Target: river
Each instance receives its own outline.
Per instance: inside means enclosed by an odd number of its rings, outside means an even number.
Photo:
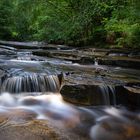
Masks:
[[[101,60],[100,57],[105,58],[104,54],[107,50],[95,52],[95,49],[84,49],[82,50],[59,45],[50,45],[48,49],[43,47],[37,47],[38,44],[31,45],[32,47],[28,49],[28,46],[20,48],[21,43],[16,46],[15,44],[11,46],[8,44],[0,45],[0,93],[1,91],[0,100],[0,140],[70,140],[131,140],[129,139],[140,140],[140,94],[139,96],[140,88],[140,73],[138,68],[135,69],[132,64],[126,67],[119,66],[119,64],[111,65],[100,64]],[[135,58],[133,61],[137,64],[139,63],[139,58]],[[114,56],[109,55],[107,56],[116,61]],[[122,55],[118,57],[121,59]]]

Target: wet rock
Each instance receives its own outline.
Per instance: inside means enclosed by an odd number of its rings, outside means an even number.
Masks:
[[[46,43],[44,42],[32,41],[34,42],[23,42],[9,41],[4,41],[0,40],[0,44],[5,45],[11,46],[19,49],[35,49],[44,48],[46,45]]]
[[[102,122],[101,124],[98,124],[93,127],[92,126],[91,133],[91,137],[96,140],[128,140],[132,139],[136,140],[140,139],[140,135],[139,130],[140,132],[140,127],[137,125],[116,120],[113,120],[109,119],[111,120],[106,120],[106,122]]]
[[[58,77],[60,85],[62,86],[62,85],[64,81],[64,75],[65,74],[61,73],[57,75],[59,76]]]
[[[129,59],[119,59],[115,58],[117,59],[105,58],[98,58],[98,63],[101,65],[109,65],[116,66],[125,67],[129,68],[140,69],[140,61],[136,59],[137,60]]]
[[[41,56],[45,56],[46,57],[60,59],[70,61],[77,63],[79,62],[80,58],[74,53],[72,52],[74,51],[67,52],[61,51],[63,52],[59,51],[54,51],[42,50],[40,51],[33,51],[33,55]]]
[[[2,45],[0,45],[0,48],[9,50],[13,51],[17,51],[14,47]]]
[[[7,78],[7,74],[6,71],[0,68],[0,87],[1,85],[6,78]]]
[[[33,51],[33,55],[42,56],[48,57],[52,57],[51,53],[47,51]]]
[[[6,49],[4,49],[0,48],[0,55],[16,55],[16,52],[12,50]]]
[[[88,139],[84,137],[84,138],[76,134],[71,133],[67,131],[63,128],[56,126],[55,127],[55,122],[50,122],[46,120],[40,120],[36,119],[37,114],[31,110],[21,109],[12,108],[11,110],[9,109],[5,110],[1,110],[0,115],[0,139],[3,140],[28,140],[26,139],[33,140],[68,140],[73,139],[73,140],[77,139],[82,140],[88,140]]]
[[[60,92],[62,95],[64,100],[68,101],[73,103],[80,104],[90,105],[91,103],[90,99],[92,90],[90,86],[80,85],[64,85],[61,90]],[[85,91],[89,90],[88,91],[88,92]]]
[[[102,76],[105,76],[108,71],[107,69],[101,67],[97,67],[95,70],[95,74],[98,74]]]
[[[112,94],[112,89],[110,89],[110,86],[98,85],[91,85],[82,84],[78,85],[64,85],[61,90],[60,92],[64,100],[65,100],[72,103],[84,105],[107,105],[114,104],[115,101],[111,101],[110,99],[115,100],[112,98],[114,98]]]
[[[79,63],[84,64],[94,64],[94,58],[88,57],[81,57],[81,60],[80,58]]]
[[[138,51],[136,52],[132,52],[128,54],[128,57],[135,58],[136,58],[140,59],[140,52]]]
[[[78,56],[78,52],[73,50],[66,51],[62,50],[64,51],[54,51],[50,52],[54,58],[57,58],[67,60],[71,60],[76,61],[74,60],[79,60],[80,57]]]
[[[116,57],[123,56],[129,56],[127,54],[119,53],[121,54],[117,53],[119,54],[115,53],[111,53],[107,56],[112,56],[113,57],[118,56]]]
[[[128,83],[130,84],[126,84],[126,86],[117,86],[115,87],[116,93],[117,103],[120,104],[124,105],[130,108],[134,108],[139,109],[140,105],[140,88],[136,86],[135,85],[137,84]]]
[[[119,104],[126,106],[130,108],[134,108],[136,109],[140,107],[140,88],[133,87],[129,87],[126,83],[125,87],[124,85],[113,85],[95,84],[67,84],[63,86],[60,92],[64,100],[75,104],[88,105],[121,105]]]
[[[123,57],[121,56],[125,57],[138,58],[140,58],[140,54],[138,49],[135,50],[131,49],[120,49],[122,50],[118,49],[120,50],[116,49],[110,49],[106,54],[107,56],[118,57]]]
[[[14,125],[16,124],[10,124],[10,122],[7,122],[7,123],[3,129],[1,125],[0,123],[0,129],[2,128],[2,130],[0,132],[0,139],[5,140],[28,140],[26,139],[33,140],[60,140],[59,136],[50,128],[49,128],[47,124],[44,124],[40,121],[31,121],[27,123],[18,124]]]
[[[108,55],[113,53],[116,54],[126,54],[133,53],[139,50],[136,49],[133,49],[129,48],[131,49],[127,48],[129,49],[125,48],[117,49],[118,48],[114,49],[116,48],[112,48],[107,50],[109,51],[105,54]]]
[[[71,47],[64,45],[58,45],[52,44],[48,44],[48,46],[47,44],[45,49],[52,50],[66,50],[73,49]]]

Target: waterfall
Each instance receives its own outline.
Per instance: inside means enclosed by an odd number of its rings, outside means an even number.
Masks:
[[[116,105],[117,104],[116,101],[116,91],[114,86],[112,86],[108,85],[108,88],[110,92],[109,91],[110,95],[110,100],[111,104]]]
[[[23,92],[59,92],[61,84],[62,76],[63,75],[43,75],[35,74],[31,74],[29,75],[15,76],[6,78],[1,84],[1,92],[3,92],[18,93]]]
[[[103,104],[108,105],[116,105],[116,100],[115,87],[108,85],[100,85],[99,87],[99,91],[100,91],[103,103]]]
[[[98,62],[96,58],[95,57],[94,64],[96,66],[98,66]]]

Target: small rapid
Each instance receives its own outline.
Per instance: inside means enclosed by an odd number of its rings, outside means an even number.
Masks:
[[[116,94],[115,87],[110,85],[107,85],[103,84],[105,85],[100,85],[99,88],[99,92],[101,93],[102,97],[102,103],[106,105],[116,105],[117,104],[116,101]]]
[[[121,69],[125,74],[127,69],[117,68],[116,69],[98,64],[97,58],[94,63],[87,65],[79,63],[80,59],[74,62],[70,59],[70,61],[56,58],[49,58],[45,56],[37,56],[33,55],[32,50],[25,49],[21,50],[6,46],[0,46],[0,88],[0,140],[52,140],[140,140],[140,112],[136,110],[131,111],[125,106],[118,104],[117,92],[115,83],[120,84],[117,74],[117,80],[110,78],[112,73],[116,75]],[[72,102],[75,99],[85,101],[85,96],[89,103],[90,104],[74,104],[66,102],[69,96]],[[128,90],[132,90],[132,88],[124,86],[123,91],[127,94]],[[60,92],[64,86],[66,87],[64,91],[68,95],[65,96]],[[123,89],[119,89],[120,92]]]
[[[14,130],[15,126],[18,126],[19,132],[22,130],[22,127],[30,128],[30,132],[34,131],[34,126],[30,126],[33,120],[36,120],[36,123],[40,123],[41,126],[37,126],[40,128],[36,128],[36,135],[40,131],[39,129],[43,130],[42,134],[48,135],[49,130],[45,129],[51,125],[50,131],[53,128],[56,134],[57,133],[61,132],[61,135],[58,136],[60,140],[63,138],[67,140],[66,134],[71,135],[71,133],[75,134],[77,138],[83,139],[100,140],[119,140],[135,138],[139,138],[140,136],[139,132],[140,128],[139,126],[140,120],[140,114],[136,112],[135,114],[127,110],[122,108],[108,107],[80,107],[73,105],[64,102],[60,94],[47,93],[46,95],[30,96],[25,96],[25,94],[19,96],[14,96],[8,93],[2,93],[0,97],[0,130],[3,129],[0,133],[2,138],[8,140],[6,134],[11,135],[12,140],[13,140],[13,135],[16,134],[17,130]],[[9,133],[7,128],[11,128],[13,134]],[[121,131],[118,135],[118,128]],[[1,132],[5,131],[5,135]],[[44,128],[45,123],[47,126]],[[29,132],[25,131],[27,134]],[[73,138],[73,135],[70,137]],[[16,137],[19,138],[19,136]],[[47,125],[46,123],[47,120]],[[131,134],[130,132],[131,129]],[[52,139],[54,138],[49,138]]]
[[[59,92],[61,84],[61,79],[59,79],[59,76],[55,75],[47,75],[35,74],[35,73],[33,74],[25,75],[9,77],[4,79],[3,80],[1,83],[1,92],[3,92],[17,93],[24,92],[52,92],[56,93],[54,92]],[[62,76],[61,74],[60,78]]]

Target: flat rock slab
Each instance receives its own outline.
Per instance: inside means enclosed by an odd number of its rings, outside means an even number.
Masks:
[[[109,58],[105,57],[107,58],[98,58],[98,63],[101,65],[108,65],[117,66],[129,68],[140,69],[140,60],[138,59],[124,58],[118,58],[120,57],[116,58]]]
[[[129,107],[139,108],[140,106],[140,88],[138,91],[137,89],[133,87],[133,88],[122,85],[110,86],[111,85],[97,84],[90,85],[82,84],[68,84],[63,86],[60,92],[64,100],[75,104],[84,105],[118,105],[120,104]]]
[[[125,85],[127,86],[117,86],[115,87],[116,91],[116,95],[118,96],[116,96],[118,103],[118,104],[122,104],[123,105],[131,108],[135,108],[139,109],[140,107],[140,86],[137,85],[140,85],[140,83],[129,83],[127,84]]]
[[[60,91],[63,97],[63,99],[69,102],[77,104],[86,105],[110,105],[111,103],[110,99],[109,98],[109,92],[111,92],[111,91],[107,85],[106,87],[103,85],[85,85],[81,84],[83,85],[64,85],[61,90],[62,91]],[[102,89],[103,90],[107,90],[108,93],[103,93]],[[108,98],[106,95],[103,94],[108,94]],[[105,98],[107,97],[108,99]]]

